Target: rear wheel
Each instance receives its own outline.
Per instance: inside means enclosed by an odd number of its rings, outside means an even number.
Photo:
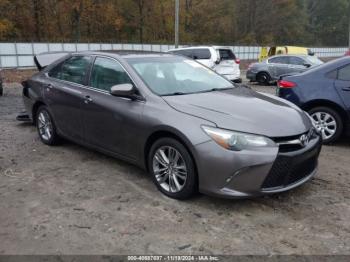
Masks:
[[[56,128],[54,124],[53,119],[46,106],[40,106],[36,113],[36,124],[39,136],[42,142],[48,145],[54,145],[58,144],[60,139],[56,131]]]
[[[256,78],[258,83],[262,85],[269,85],[269,84],[271,80],[271,78],[269,74],[265,72],[262,72],[258,74]]]
[[[148,158],[148,166],[154,182],[161,192],[171,198],[183,200],[189,198],[195,194],[197,190],[197,182],[195,169],[193,161],[187,149],[178,141],[172,138],[162,138],[155,142],[151,148]]]
[[[317,107],[310,110],[309,113],[312,118],[313,119],[317,129],[322,134],[322,138],[324,143],[327,144],[334,142],[340,137],[343,131],[343,123],[339,113],[332,109],[327,107]]]

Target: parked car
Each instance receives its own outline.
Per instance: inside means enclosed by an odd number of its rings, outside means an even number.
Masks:
[[[300,186],[315,175],[317,167],[317,160],[321,147],[321,137],[315,130],[308,115],[290,102],[271,95],[264,95],[243,87],[236,86],[225,78],[194,60],[170,54],[158,53],[132,53],[82,52],[68,55],[49,65],[40,64],[41,71],[24,82],[23,97],[28,116],[35,124],[42,142],[48,145],[54,145],[62,137],[112,156],[120,158],[135,164],[149,171],[155,184],[161,192],[172,198],[185,199],[193,195],[197,190],[212,195],[231,198],[251,197],[281,192]],[[49,63],[47,55],[45,60],[35,59]]]
[[[259,57],[259,62],[261,62],[270,57],[277,55],[288,55],[286,54],[293,55],[309,55],[313,57],[314,53],[311,49],[303,47],[289,46],[275,46],[273,47],[262,47]]]
[[[240,68],[240,61],[229,47],[211,46],[203,46],[199,47],[195,47],[181,48],[167,51],[174,54],[182,55],[194,59],[200,63],[212,69],[218,73],[224,76],[231,81],[238,83],[242,83]]]
[[[344,55],[345,56],[350,56],[350,49],[347,51],[346,52]]]
[[[3,94],[3,80],[1,70],[0,68],[0,96],[4,95]]]
[[[262,62],[258,63],[254,63],[249,66],[247,71],[246,76],[251,82],[257,82],[265,85],[278,80],[281,75],[292,73],[300,73],[305,71],[315,66],[323,64],[323,62],[316,57],[312,56],[304,55],[277,55],[279,56],[274,56]]]
[[[324,143],[330,143],[334,142],[345,132],[350,133],[350,57],[346,57],[329,62],[321,66],[312,69],[302,74],[282,77],[278,84],[278,95],[283,98],[289,100],[309,113],[313,119],[317,128],[322,134]]]

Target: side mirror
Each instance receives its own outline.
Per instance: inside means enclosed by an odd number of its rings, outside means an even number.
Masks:
[[[214,64],[219,65],[221,61],[219,60],[221,59],[219,59],[214,62],[216,63]]]
[[[311,66],[311,64],[307,63],[302,64],[307,68],[310,68]]]
[[[134,86],[131,84],[120,84],[112,87],[110,93],[114,96],[128,98],[134,100],[137,98],[137,97]]]

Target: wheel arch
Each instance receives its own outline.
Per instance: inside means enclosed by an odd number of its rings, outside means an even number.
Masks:
[[[33,104],[32,109],[32,115],[33,123],[36,124],[36,117],[35,117],[37,112],[40,107],[41,106],[45,106],[47,105],[43,102],[41,101],[37,101]]]
[[[304,111],[308,111],[307,112],[313,108],[318,107],[327,107],[332,109],[336,111],[342,118],[343,119],[349,120],[349,118],[345,110],[340,106],[336,103],[329,100],[317,99],[318,100],[314,100],[310,101],[302,106],[301,107]]]
[[[145,144],[143,152],[143,155],[144,165],[147,171],[149,171],[148,160],[150,150],[153,144],[158,140],[162,138],[172,138],[176,140],[182,144],[188,151],[192,159],[194,165],[195,171],[197,175],[197,180],[198,178],[198,170],[195,156],[194,151],[190,142],[187,138],[185,138],[187,137],[177,130],[172,128],[162,128],[152,132],[148,137]]]

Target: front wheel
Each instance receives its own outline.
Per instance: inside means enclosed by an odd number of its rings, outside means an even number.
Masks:
[[[269,74],[264,72],[262,72],[258,74],[256,78],[258,83],[261,85],[269,85],[271,80],[271,78]]]
[[[36,124],[39,136],[41,140],[44,144],[51,145],[57,145],[60,139],[56,131],[56,128],[54,124],[53,119],[46,106],[40,106],[36,114]]]
[[[154,182],[159,190],[164,194],[171,198],[183,200],[189,198],[195,194],[197,190],[197,182],[194,164],[191,156],[186,148],[178,141],[172,138],[162,138],[155,142],[151,148],[148,159],[148,166]]]
[[[313,120],[316,127],[321,134],[322,135],[323,143],[327,144],[335,142],[341,135],[343,131],[343,123],[339,113],[332,109],[327,107],[317,107],[312,109],[308,112]]]

